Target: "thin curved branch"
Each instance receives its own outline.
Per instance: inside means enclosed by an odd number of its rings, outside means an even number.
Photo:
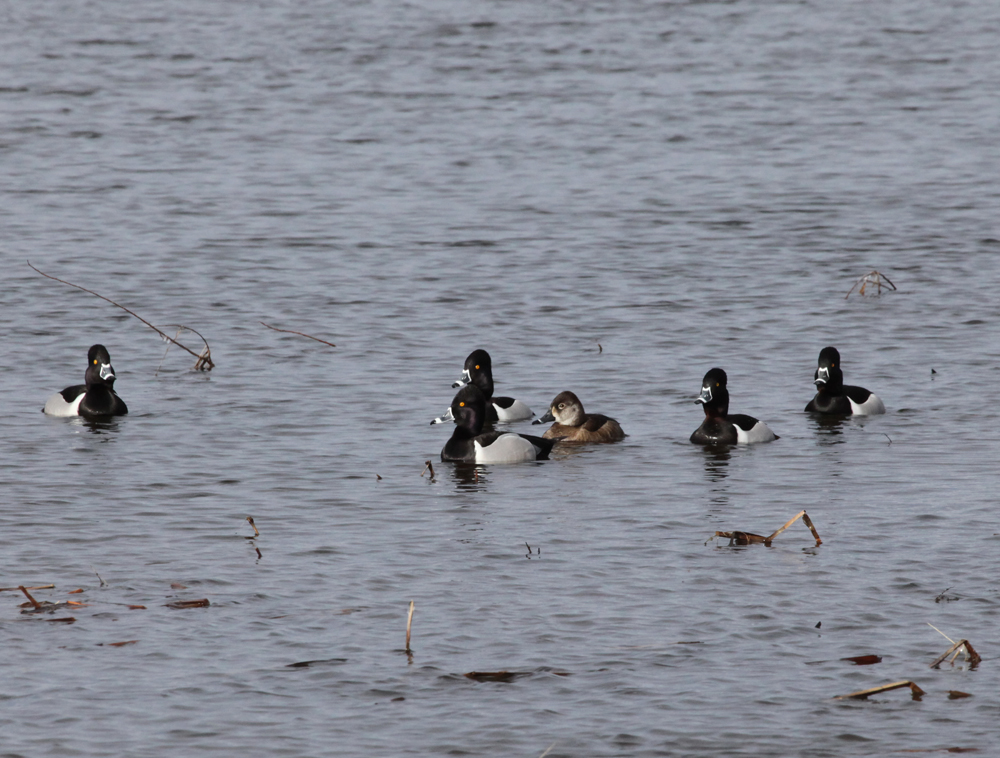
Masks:
[[[278,332],[290,333],[306,337],[330,346],[332,347],[336,347],[336,345],[332,343],[298,331],[277,328],[269,325],[264,322],[260,321],[261,324],[268,328]]]
[[[166,341],[176,345],[198,359],[194,367],[200,370],[210,370],[215,366],[211,359],[207,341],[205,341],[206,348],[200,355],[167,334],[133,311],[103,295],[81,286],[45,273],[26,261],[27,265],[42,276],[67,285],[95,296],[117,307],[133,316],[155,331]]]

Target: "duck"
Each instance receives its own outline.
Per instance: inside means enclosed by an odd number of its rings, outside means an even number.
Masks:
[[[542,434],[544,439],[551,439],[567,442],[612,442],[624,439],[626,435],[616,420],[601,414],[587,414],[581,401],[573,392],[563,391],[550,402],[549,411],[531,423],[536,424],[556,422]]]
[[[469,384],[458,390],[449,408],[456,422],[455,430],[441,452],[441,461],[485,464],[516,463],[547,459],[556,441],[539,437],[495,430],[483,433],[487,401],[481,390],[475,384]]]
[[[523,402],[514,398],[501,396],[495,398],[491,357],[485,349],[478,349],[469,354],[465,362],[461,378],[452,384],[452,388],[459,388],[471,383],[479,388],[487,401],[488,421],[511,422],[530,419],[536,414]]]
[[[706,373],[703,380],[701,393],[694,402],[702,404],[706,417],[702,424],[690,437],[691,442],[704,445],[731,444],[741,444],[773,441],[779,438],[762,421],[747,415],[728,413],[729,401],[726,372],[720,368],[713,368]]]
[[[887,413],[881,398],[863,387],[844,385],[839,351],[831,345],[823,349],[819,355],[817,368],[814,375],[814,383],[818,390],[816,395],[805,407],[804,411],[824,414],[847,415],[875,415]]]
[[[68,387],[48,398],[42,410],[47,415],[58,417],[74,417],[79,416],[89,419],[97,419],[128,414],[128,407],[112,388],[116,378],[108,350],[102,344],[95,344],[88,350],[88,366],[85,373],[85,384]]]

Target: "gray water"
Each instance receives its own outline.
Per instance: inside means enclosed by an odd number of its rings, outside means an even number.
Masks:
[[[0,593],[0,755],[7,756],[541,756],[836,756],[995,748],[1000,704],[996,501],[1000,158],[1000,7],[991,2],[497,2],[39,2],[8,4],[0,28],[0,219],[3,434],[0,560],[3,587],[55,583],[36,599],[87,604],[22,615],[20,592]],[[450,429],[427,424],[449,404],[465,355],[478,346],[492,352],[499,393],[523,398],[539,414],[559,390],[574,390],[589,410],[617,417],[629,436],[622,444],[558,451],[550,462],[467,470],[437,461]],[[706,369],[728,370],[733,411],[764,418],[780,441],[713,455],[687,442],[702,416],[693,402]],[[88,346],[107,344],[130,415],[105,425],[44,417],[39,410],[48,394],[82,380]],[[848,381],[879,392],[888,414],[824,425],[804,414],[819,349],[838,345]],[[156,324],[187,324],[208,338],[217,368],[206,374],[123,310],[34,273],[26,263],[112,298]],[[819,548],[799,522],[766,547],[707,542],[717,529],[769,533],[805,507],[824,541]],[[950,643],[927,624],[976,646],[984,662],[927,667]],[[927,691],[920,702],[899,690],[858,702],[833,697],[905,678]],[[844,299],[855,279],[874,268],[888,275],[899,291]],[[527,674],[510,682],[473,682],[464,673],[503,670]],[[415,601],[411,658],[403,652],[409,601]],[[330,340],[336,347],[264,328],[260,322]],[[166,603],[204,598],[211,606],[177,611]],[[879,665],[855,666],[841,657],[880,654]]]

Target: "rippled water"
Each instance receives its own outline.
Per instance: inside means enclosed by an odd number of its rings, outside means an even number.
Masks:
[[[3,587],[55,583],[36,598],[88,604],[22,615],[19,592],[0,593],[2,755],[511,755],[538,756],[871,755],[962,747],[988,754],[996,740],[998,619],[996,465],[1000,426],[993,385],[998,363],[1000,10],[994,3],[636,2],[199,3],[171,0],[159,4],[35,2],[8,7],[0,32],[0,216],[5,277],[0,322],[5,337],[1,531]],[[420,473],[450,432],[427,422],[448,404],[465,355],[477,346],[492,351],[499,393],[519,396],[539,413],[559,390],[575,390],[589,410],[616,416],[630,436],[624,443],[558,452],[548,463],[467,470],[436,462],[434,480]],[[782,439],[772,444],[712,455],[686,441],[702,416],[693,402],[705,370],[717,364],[729,372],[733,411],[761,416]],[[47,418],[38,412],[47,394],[81,381],[91,343],[108,345],[131,415],[106,425]],[[888,415],[825,425],[803,414],[819,349],[838,345],[849,381],[878,391]],[[209,338],[217,368],[205,375],[138,321],[103,301],[38,276],[24,262],[113,298],[157,324],[188,324]],[[705,542],[718,529],[769,533],[806,507],[824,542],[796,523],[767,549]],[[927,624],[980,650],[982,665],[927,668],[950,644]],[[844,296],[857,277],[877,267],[900,288],[879,298]],[[905,678],[927,691],[919,703],[902,690],[855,702],[832,697]],[[467,671],[524,672],[512,682],[472,682]],[[415,601],[411,660],[402,652],[408,601]],[[337,348],[266,329],[260,322],[325,338]],[[880,665],[854,666],[840,657],[881,654]],[[165,603],[203,598],[210,607],[176,611]]]

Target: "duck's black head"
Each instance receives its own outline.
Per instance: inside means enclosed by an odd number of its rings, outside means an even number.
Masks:
[[[477,349],[470,354],[465,361],[462,378],[453,384],[453,388],[471,384],[477,386],[487,400],[492,397],[494,389],[492,374],[491,358],[488,352],[482,349]]]
[[[703,380],[701,393],[694,402],[703,404],[704,410],[707,417],[727,416],[728,411],[729,397],[726,372],[720,368],[714,368],[707,372]]]
[[[451,411],[455,420],[456,426],[475,436],[480,434],[486,419],[486,400],[482,392],[474,384],[463,386],[456,394],[451,405]]]
[[[85,374],[85,381],[88,386],[96,384],[102,384],[112,387],[116,377],[110,360],[110,356],[106,348],[100,344],[94,344],[88,352],[88,367]]]
[[[814,375],[814,382],[819,392],[828,392],[836,394],[840,391],[843,385],[843,374],[840,365],[841,361],[839,351],[832,346],[828,346],[819,353],[818,366]]]

